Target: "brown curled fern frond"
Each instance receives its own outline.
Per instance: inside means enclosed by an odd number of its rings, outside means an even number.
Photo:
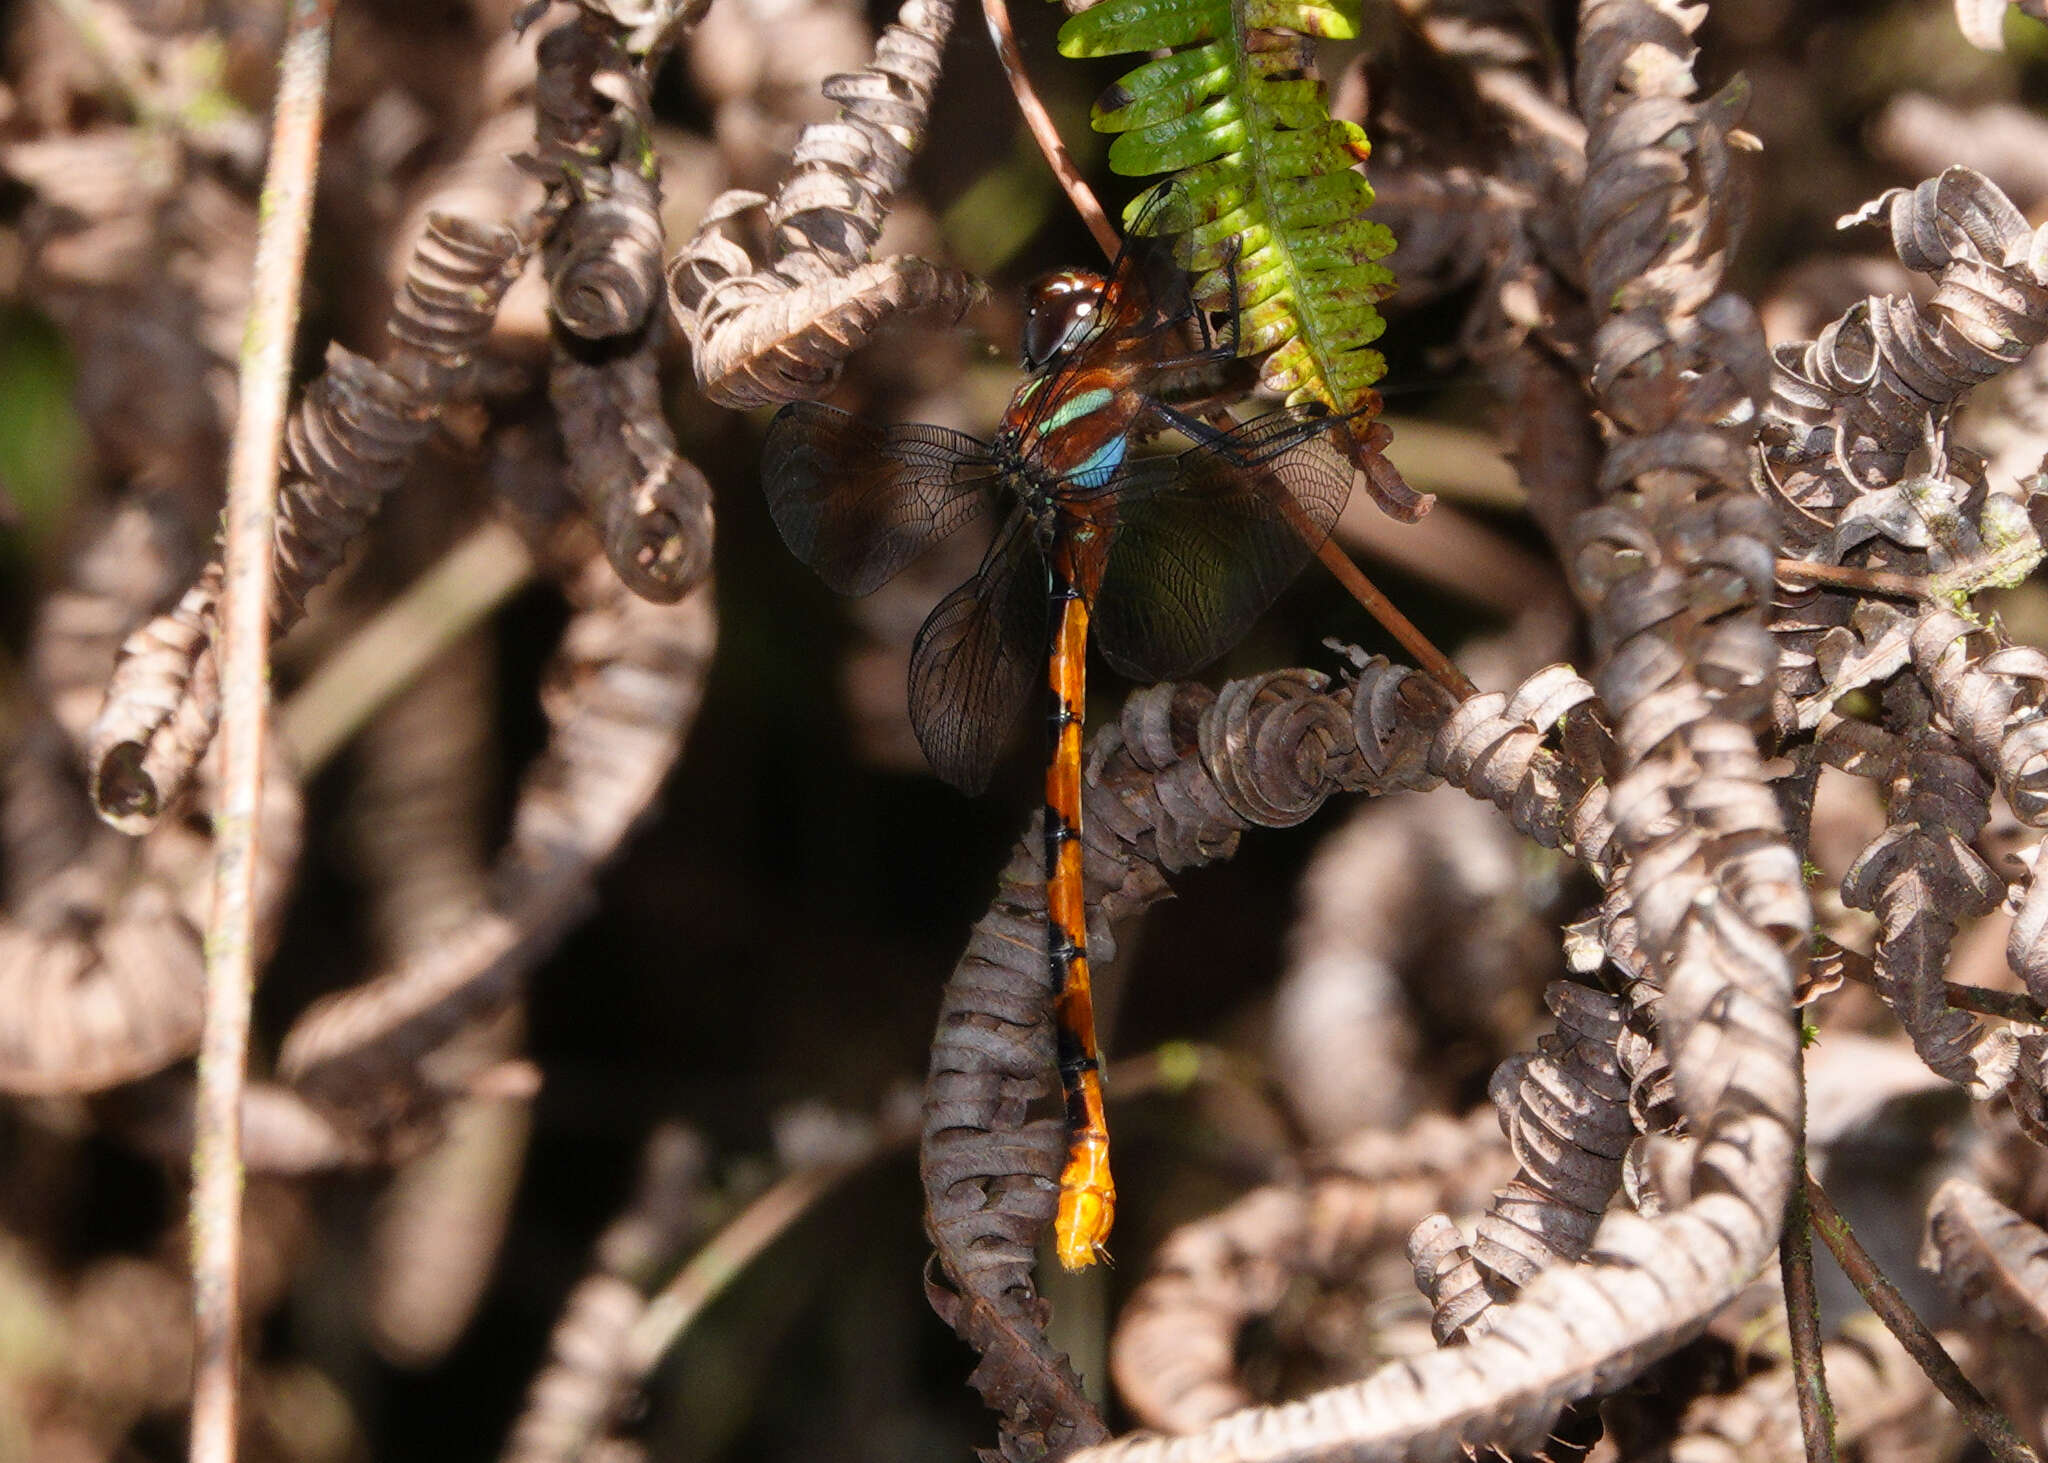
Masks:
[[[716,634],[709,584],[669,607],[628,593],[600,556],[592,555],[571,571],[568,590],[574,612],[544,683],[543,706],[551,729],[547,746],[523,779],[509,843],[496,864],[487,905],[456,929],[392,969],[312,1007],[293,1025],[280,1054],[280,1073],[325,1103],[364,1111],[373,1122],[404,1115],[416,1101],[417,1061],[468,1024],[504,1007],[591,899],[591,879],[652,805],[696,716]]]
[[[554,318],[571,334],[595,342],[636,332],[646,324],[662,294],[663,235],[648,83],[617,31],[586,18],[552,30],[539,44],[536,86],[535,154],[528,166],[548,185],[562,187],[568,202],[547,243],[546,260]]]
[[[628,341],[592,350],[558,339],[549,375],[549,391],[563,436],[568,484],[588,511],[612,568],[634,593],[656,603],[673,604],[701,582],[712,566],[713,518],[710,484],[701,471],[679,453],[662,408],[658,341],[666,323],[657,315]]]
[[[394,964],[458,929],[482,901],[487,880],[486,809],[492,772],[492,657],[484,636],[471,634],[448,648],[354,738],[352,760],[357,773],[346,828],[365,883],[377,965]],[[372,1217],[364,1313],[378,1354],[404,1368],[419,1369],[444,1356],[468,1327],[495,1271],[527,1151],[533,1116],[528,1094],[470,1090],[445,1106],[429,1145],[403,1154]],[[514,1008],[459,1035],[433,1057],[436,1083],[474,1089],[516,1060],[524,1038],[523,1012]]]
[[[1699,1329],[1769,1257],[1789,1185],[1797,1086],[1790,959],[1811,926],[1799,870],[1765,780],[1753,729],[1774,655],[1763,622],[1774,544],[1766,513],[1746,495],[1744,407],[1765,385],[1765,358],[1753,315],[1718,284],[1730,235],[1726,106],[1691,103],[1691,12],[1627,2],[1587,5],[1580,28],[1579,100],[1590,127],[1580,222],[1591,296],[1611,313],[1595,340],[1595,389],[1616,431],[1602,472],[1607,499],[1579,528],[1573,576],[1592,607],[1604,665],[1597,679],[1614,731],[1613,839],[1645,967],[1661,976],[1657,1021],[1679,1101],[1698,1136],[1693,1198],[1653,1220],[1610,1215],[1589,1264],[1548,1268],[1472,1343],[1387,1368],[1356,1385],[1277,1408],[1243,1412],[1185,1439],[1129,1441],[1080,1456],[1137,1460],[1445,1456],[1461,1444],[1539,1444],[1565,1404],[1601,1391]]]
[[[0,925],[0,1089],[23,1093],[93,1092],[156,1072],[198,1051],[211,839],[202,816],[166,822],[137,842],[93,821],[64,737],[46,723],[23,743],[6,773],[4,829],[11,862],[21,854],[19,872],[11,867],[8,917]],[[267,782],[260,818],[264,843],[257,887],[258,937],[265,949],[274,939],[297,856],[301,810],[296,780],[279,769]]]
[[[1119,1396],[1144,1425],[1172,1432],[1190,1431],[1258,1400],[1246,1372],[1244,1337],[1255,1323],[1265,1322],[1287,1354],[1313,1354],[1319,1326],[1330,1314],[1320,1300],[1305,1313],[1298,1303],[1305,1289],[1329,1293],[1330,1309],[1354,1307],[1383,1280],[1388,1261],[1425,1212],[1442,1205],[1465,1212],[1508,1175],[1511,1163],[1492,1115],[1481,1112],[1462,1122],[1427,1113],[1399,1129],[1364,1129],[1311,1161],[1301,1175],[1254,1190],[1220,1212],[1183,1224],[1162,1243],[1118,1319],[1109,1360]]]
[[[2048,719],[2042,708],[2048,697],[2048,657],[2032,647],[2009,644],[2000,629],[1984,627],[1947,609],[1929,609],[1917,621],[1911,641],[1913,667],[1937,713],[1980,773],[1990,778],[2019,822],[2034,827],[2048,826]],[[2039,865],[2041,843],[2027,854],[2024,888],[2007,941],[2007,962],[2037,1001],[2048,995],[2048,894],[2043,894]],[[2031,1033],[2018,1038],[2011,1069],[2010,1104],[2024,1127],[2048,1141],[2048,1098],[2043,1095],[2048,1072],[2048,1039]]]
[[[1489,1089],[1519,1166],[1518,1174],[1497,1192],[1468,1244],[1447,1215],[1430,1215],[1409,1239],[1409,1256],[1419,1287],[1433,1305],[1432,1332],[1443,1346],[1489,1330],[1493,1304],[1509,1301],[1544,1268],[1581,1259],[1621,1180],[1622,1160],[1634,1135],[1629,1101],[1630,1085],[1616,1052],[1624,1015],[1619,999],[1584,986],[1555,981],[1545,994],[1560,1030],[1539,1040],[1539,1054],[1512,1057],[1495,1071]]]
[[[1839,316],[1812,341],[1783,344],[1774,353],[1771,398],[1763,405],[1761,479],[1781,508],[1789,554],[1823,565],[1845,564],[1924,577],[1929,600],[2018,581],[2041,559],[2041,544],[2028,516],[2033,483],[1988,483],[1979,458],[1948,443],[1952,412],[1973,389],[2023,362],[2048,331],[2048,270],[2039,236],[2002,192],[1976,172],[1953,167],[1913,189],[1888,192],[1855,218],[1885,220],[1901,263],[1936,282],[1930,302],[1870,295]],[[1771,626],[1782,650],[1781,684],[1800,727],[1815,727],[1843,694],[1884,680],[1905,667],[1927,611],[1821,586],[1781,595]]]
[[[2048,1343],[2048,1232],[2032,1223],[1965,1178],[1950,1178],[1944,1182],[1930,1203],[1923,1263],[1934,1270],[1946,1288],[1972,1316],[2028,1331]]]
[[[2008,644],[2002,634],[1946,609],[1925,613],[1911,638],[1912,661],[1937,710],[1976,765],[1994,779],[1998,791],[2021,822],[2032,827],[2048,826],[2048,706],[2048,655],[2031,647]]]
[[[1446,1455],[1479,1439],[1542,1441],[1560,1410],[1571,1400],[1606,1390],[1694,1332],[1727,1295],[1737,1276],[1754,1270],[1775,1236],[1776,1214],[1766,1215],[1757,1198],[1783,1179],[1765,1154],[1752,1172],[1721,1156],[1723,1187],[1653,1221],[1610,1215],[1589,1265],[1552,1267],[1537,1275],[1516,1304],[1496,1309],[1494,1329],[1467,1345],[1393,1364],[1360,1382],[1284,1405],[1240,1411],[1185,1437],[1169,1440],[1134,1438],[1074,1455],[1089,1460],[1299,1459],[1322,1456],[1404,1458]],[[1173,788],[1172,805],[1192,806],[1191,769],[1182,762],[1157,773],[1163,803]],[[1134,699],[1125,721],[1141,706],[1200,705],[1187,689],[1159,688]],[[1369,674],[1352,701],[1356,708],[1384,704],[1389,676]],[[1440,730],[1429,761],[1440,766],[1453,732],[1440,704],[1424,721]],[[1408,709],[1403,734],[1413,734],[1426,700]],[[1118,803],[1104,798],[1102,817],[1110,816]],[[1167,750],[1172,738],[1151,738]],[[1366,744],[1386,745],[1376,733]],[[1691,1048],[1679,1054],[1699,1062]]]
[[[431,431],[436,415],[467,371],[529,249],[531,228],[493,227],[437,216],[416,251],[391,324],[392,346],[381,366],[335,345],[325,372],[307,389],[287,426],[277,528],[277,591],[272,630],[280,634],[303,616],[306,597],[330,576]],[[217,558],[176,606],[129,636],[108,687],[106,704],[88,734],[86,753],[95,804],[109,823],[127,833],[146,832],[183,787],[212,739],[219,712],[218,670],[213,654],[221,577]]]
[[[490,721],[497,671],[494,649],[484,635],[472,633],[457,640],[431,662],[415,683],[396,696],[353,738],[354,779],[345,831],[352,861],[365,881],[370,931],[378,958],[394,958],[432,942],[466,915],[481,899],[487,876],[487,823],[496,740]]]
[[[1753,1196],[1783,1178],[1764,1161],[1751,1173],[1722,1158],[1725,1178],[1743,1180],[1655,1223],[1610,1221],[1595,1265],[1543,1271],[1494,1334],[1452,1351],[1399,1364],[1355,1385],[1284,1406],[1240,1412],[1174,1442],[1133,1439],[1076,1455],[1085,1458],[1293,1458],[1329,1453],[1388,1458],[1443,1450],[1478,1414],[1497,1419],[1499,1436],[1542,1438],[1564,1403],[1613,1384],[1696,1328],[1734,1276],[1766,1254],[1775,1223]],[[1012,1442],[1052,1419],[1060,1442],[1091,1417],[1070,1395],[1071,1374],[1043,1348],[1040,1303],[1029,1286],[1030,1241],[1048,1213],[1061,1136],[1055,1124],[1029,1121],[1029,1104],[1052,1091],[1049,1000],[1028,903],[1037,865],[1027,842],[1006,873],[1004,898],[979,931],[950,991],[935,1053],[924,1156],[929,1220],[950,1282],[941,1310],[985,1352],[979,1383],[1005,1417]],[[1428,780],[1416,736],[1440,728],[1430,760],[1442,763],[1450,704],[1409,672],[1370,670],[1327,720],[1308,682],[1237,682],[1214,704],[1199,687],[1158,687],[1132,698],[1118,726],[1098,739],[1088,806],[1097,915],[1157,897],[1162,871],[1228,853],[1245,821],[1297,818],[1338,786],[1411,786]],[[1143,864],[1108,857],[1119,844],[1148,852]],[[1255,771],[1273,757],[1280,784]],[[1225,731],[1250,709],[1243,732]],[[1352,727],[1348,749],[1332,734]]]
[[[1051,1020],[1052,989],[1043,953],[1042,839],[1028,829],[946,989],[932,1052],[920,1163],[939,1274],[927,1283],[934,1308],[983,1358],[971,1381],[1003,1419],[1004,1448],[1063,1449],[1107,1434],[1067,1363],[1044,1340],[1046,1309],[1030,1279],[1037,1240],[1053,1214],[1064,1139],[1062,1122],[1030,1113],[1058,1090]],[[1432,704],[1424,678],[1374,664],[1356,692],[1324,693],[1325,678],[1301,670],[1230,683],[1219,694],[1193,685],[1155,687],[1132,696],[1119,721],[1093,739],[1084,813],[1091,956],[1105,964],[1115,953],[1109,926],[1166,894],[1165,873],[1229,856],[1246,826],[1290,826],[1339,790],[1426,784],[1421,761],[1427,738],[1411,724]],[[1366,735],[1352,730],[1355,709]]]
[[[593,342],[632,333],[645,326],[663,293],[663,239],[658,181],[649,174],[652,146],[636,133],[644,157],[631,156],[575,173],[575,200],[563,217],[549,246],[548,261],[554,316],[572,334]]]
[[[2035,1143],[2048,1148],[2048,1033],[2028,1033],[2018,1037],[2018,1062],[2013,1081],[2007,1091],[2008,1101],[2021,1130]]]
[[[1790,1174],[1791,954],[1804,949],[1811,921],[1798,858],[1786,840],[1752,728],[1763,712],[1776,653],[1764,623],[1776,537],[1767,508],[1747,492],[1748,406],[1767,384],[1761,334],[1749,306],[1718,287],[1731,235],[1727,107],[1690,102],[1693,12],[1622,0],[1587,5],[1580,42],[1579,100],[1590,127],[1581,227],[1591,297],[1609,310],[1594,339],[1594,393],[1615,426],[1601,478],[1607,502],[1581,515],[1574,577],[1589,606],[1603,664],[1595,680],[1613,724],[1619,770],[1609,804],[1646,965],[1660,977],[1659,1032],[1673,1065],[1678,1098],[1702,1138],[1701,1163],[1730,1163],[1745,1185],[1765,1181],[1755,1219],[1774,1230]],[[1660,67],[1643,68],[1641,49],[1662,51]]]
[[[1467,698],[1455,707],[1431,755],[1431,770],[1455,786],[1498,807],[1519,831],[1542,847],[1559,848],[1582,860],[1602,880],[1610,875],[1618,856],[1612,845],[1614,830],[1608,815],[1607,761],[1611,753],[1610,734],[1594,705],[1594,688],[1567,665],[1554,665],[1535,672],[1511,693],[1490,692]],[[1555,731],[1559,744],[1555,749],[1545,744]]]
[[[569,484],[598,530],[600,543],[617,573],[636,594],[660,603],[673,603],[689,592],[710,569],[714,528],[709,482],[680,454],[662,406],[659,357],[666,327],[660,194],[647,80],[616,29],[586,18],[553,30],[541,43],[536,112],[537,157],[530,165],[568,201],[549,237],[544,256],[556,333],[548,386],[567,453]]]
[[[549,183],[566,182],[573,189],[621,155],[626,132],[637,129],[644,137],[648,108],[645,86],[616,26],[586,9],[577,18],[548,32],[536,48],[533,149],[528,167]]]
[[[65,581],[53,589],[40,605],[29,646],[28,663],[35,694],[75,748],[80,745],[105,696],[107,680],[124,639],[197,572],[200,537],[184,512],[159,494],[135,494],[122,503],[88,541],[69,568]]]
[[[1495,1071],[1489,1089],[1521,1169],[1514,1180],[1501,1190],[1478,1225],[1470,1250],[1496,1299],[1511,1299],[1544,1268],[1581,1259],[1620,1182],[1622,1158],[1635,1134],[1629,1111],[1629,1083],[1616,1053],[1624,1016],[1619,999],[1585,986],[1555,981],[1546,992],[1546,1002],[1558,1020],[1558,1030],[1539,1039],[1537,1054],[1512,1057]]]
[[[1252,1319],[1271,1314],[1310,1270],[1311,1196],[1300,1187],[1272,1186],[1252,1191],[1222,1211],[1177,1229],[1157,1248],[1146,1277],[1124,1307],[1115,1332],[1111,1365],[1119,1396],[1144,1426],[1183,1432],[1255,1402],[1237,1374],[1241,1332]]]
[[[525,1070],[519,1059],[525,1033],[524,1010],[516,1005],[458,1033],[428,1058],[430,1084],[459,1093],[436,1112],[431,1141],[417,1152],[397,1144],[403,1156],[379,1198],[368,1243],[369,1261],[364,1307],[371,1343],[385,1360],[410,1370],[424,1370],[449,1353],[474,1319],[498,1265],[525,1165],[534,1122],[531,1082],[499,1084],[499,1076]]]
[[[1441,1347],[1489,1330],[1493,1298],[1462,1231],[1449,1215],[1439,1212],[1425,1216],[1409,1234],[1406,1250],[1417,1290],[1431,1306],[1431,1334]]]
[[[904,0],[896,19],[878,38],[869,67],[826,80],[824,94],[840,106],[837,121],[805,127],[774,200],[738,189],[724,194],[707,210],[696,235],[671,262],[669,275],[700,387],[709,399],[734,409],[818,397],[847,360],[891,317],[929,311],[957,319],[974,299],[977,287],[965,275],[911,256],[871,259],[890,201],[901,188],[922,141],[944,45],[955,15],[952,0]],[[763,207],[771,239],[763,264],[724,231],[741,217]]]
[[[1971,845],[1990,817],[1990,785],[1948,736],[1930,728],[1906,738],[1891,782],[1887,829],[1860,854],[1842,880],[1841,895],[1846,906],[1875,912],[1880,925],[1875,964],[1878,990],[1900,1019],[1919,1054],[1933,1070],[1981,1099],[1996,1095],[2010,1079],[2018,1057],[2010,1031],[1985,1029],[1965,1012],[1947,1007],[1945,978],[1956,927],[1963,918],[1987,914],[2002,901],[2005,887]]]
[[[195,547],[169,503],[145,498],[116,511],[75,557],[67,582],[46,601],[30,642],[34,690],[53,712],[32,722],[17,739],[0,784],[0,844],[5,847],[6,909],[0,931],[0,1088],[19,1092],[95,1092],[160,1070],[196,1051],[200,1024],[201,946],[210,842],[202,818],[167,823],[140,843],[111,832],[95,818],[76,766],[76,740],[127,632],[163,602]],[[264,805],[266,843],[259,887],[264,941],[273,938],[297,853],[299,809],[295,779],[277,775]]]
[[[500,1455],[502,1463],[574,1463],[587,1458],[617,1419],[628,1374],[628,1343],[633,1327],[646,1310],[649,1291],[673,1264],[697,1223],[706,1154],[696,1135],[674,1125],[663,1125],[649,1139],[642,1156],[639,1185],[629,1205],[598,1237],[592,1270],[573,1288],[550,1334],[547,1359],[528,1387],[526,1404]]]
[[[1763,435],[1768,480],[1785,508],[1787,536],[1806,553],[1820,553],[1853,502],[1867,492],[1892,490],[1908,473],[1908,460],[1969,390],[2020,363],[2048,333],[2048,254],[2020,211],[1983,175],[1957,166],[1909,190],[1892,190],[1846,223],[1883,220],[1904,265],[1935,278],[1935,294],[1925,307],[1910,298],[1870,297],[1853,307],[1811,341],[1777,347]]]

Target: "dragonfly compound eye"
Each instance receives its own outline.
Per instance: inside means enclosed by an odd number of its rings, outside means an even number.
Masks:
[[[1022,344],[1023,365],[1034,373],[1074,347],[1097,326],[1105,283],[1101,276],[1087,271],[1069,270],[1047,275],[1029,288]]]

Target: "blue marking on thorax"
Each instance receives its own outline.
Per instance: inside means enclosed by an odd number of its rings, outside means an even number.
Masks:
[[[1077,468],[1065,475],[1067,481],[1085,489],[1094,490],[1104,487],[1120,465],[1126,453],[1127,443],[1121,435],[1110,439]]]

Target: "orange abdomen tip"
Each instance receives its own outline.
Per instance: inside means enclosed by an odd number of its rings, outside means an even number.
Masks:
[[[1109,1169],[1107,1136],[1086,1134],[1074,1143],[1061,1178],[1061,1190],[1055,1225],[1056,1256],[1067,1271],[1080,1271],[1106,1255],[1106,1241],[1115,1220],[1115,1186]]]

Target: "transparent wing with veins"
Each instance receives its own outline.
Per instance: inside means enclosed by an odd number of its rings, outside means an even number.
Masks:
[[[1018,724],[1045,666],[1048,579],[1028,514],[1020,507],[1012,511],[987,551],[976,575],[943,598],[917,633],[910,669],[910,714],[914,732],[930,764],[943,779],[966,792],[979,793]]]
[[[1306,409],[1287,409],[1258,418],[1227,432],[1209,432],[1190,422],[1199,444],[1176,455],[1134,460],[1119,474],[1116,527],[1093,619],[1094,638],[1108,664],[1137,680],[1185,677],[1234,646],[1318,551],[1350,497],[1354,468],[1327,436],[1340,419]]]
[[[836,592],[859,596],[879,588],[929,547],[956,530],[982,509],[999,475],[988,444],[966,434],[922,423],[880,427],[826,405],[804,402],[787,405],[772,422],[764,449],[762,479],[770,513],[790,550]]]

